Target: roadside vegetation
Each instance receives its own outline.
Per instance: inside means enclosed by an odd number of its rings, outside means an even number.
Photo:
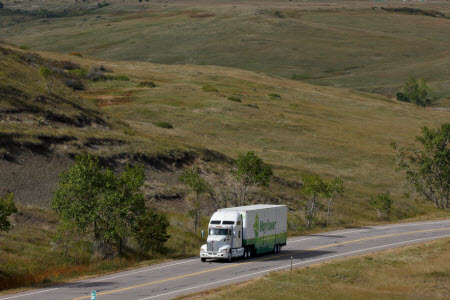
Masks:
[[[413,298],[428,299],[446,299],[449,293],[448,284],[448,279],[450,275],[450,239],[444,239],[382,252],[354,258],[347,258],[300,269],[294,269],[293,271],[273,272],[261,278],[239,284],[180,298],[181,299],[320,299],[334,298],[339,299],[409,299]]]

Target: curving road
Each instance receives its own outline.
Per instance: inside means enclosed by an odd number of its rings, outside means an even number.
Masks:
[[[383,226],[377,226],[321,233],[288,239],[287,246],[282,249],[281,253],[261,256],[248,260],[240,260],[229,263],[218,261],[202,263],[199,258],[192,258],[165,263],[114,274],[48,288],[37,289],[25,292],[0,297],[1,300],[12,299],[22,300],[35,299],[90,299],[90,291],[97,291],[97,299],[125,300],[130,299],[142,300],[147,299],[169,299],[179,296],[251,279],[272,271],[290,268],[291,256],[294,267],[303,267],[335,258],[363,254],[441,238],[450,238],[450,219],[438,221],[407,223]]]

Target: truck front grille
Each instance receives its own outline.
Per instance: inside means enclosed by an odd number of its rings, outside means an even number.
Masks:
[[[218,250],[218,243],[213,241],[209,242],[207,242],[207,251],[210,252],[217,252]]]

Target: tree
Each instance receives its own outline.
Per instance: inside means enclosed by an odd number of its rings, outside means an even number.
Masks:
[[[385,192],[387,193],[381,193],[376,196],[377,197],[370,196],[369,203],[376,211],[378,215],[379,219],[384,217],[388,219],[389,219],[392,207],[393,201],[391,197],[389,192]]]
[[[184,170],[180,177],[180,181],[189,187],[191,191],[195,193],[195,197],[192,202],[192,209],[187,213],[194,221],[194,232],[196,233],[198,221],[200,213],[201,208],[199,196],[204,193],[208,190],[208,186],[206,182],[200,175],[198,169],[193,168]]]
[[[165,215],[158,214],[151,211],[147,210],[145,214],[140,218],[135,225],[134,232],[134,236],[138,244],[141,251],[146,252],[150,250],[155,251],[160,251],[163,247],[164,244],[167,240],[171,236],[167,234],[167,230],[170,224]]]
[[[52,94],[52,90],[54,82],[54,71],[48,67],[44,66],[42,67],[40,67],[39,72],[46,82],[47,87],[50,94]]]
[[[403,93],[398,91],[397,95],[397,100],[405,102],[410,102],[424,107],[430,105],[435,99],[428,99],[429,88],[424,79],[417,79],[412,77],[407,80],[403,89]]]
[[[4,5],[1,1],[0,3],[0,8],[1,10],[4,6]]]
[[[269,166],[264,164],[262,159],[260,159],[252,150],[245,155],[240,154],[238,158],[235,163],[236,170],[234,172],[234,177],[238,180],[240,184],[241,200],[241,204],[245,206],[246,195],[247,197],[248,188],[252,186],[263,186],[267,187],[273,174],[272,168]]]
[[[17,208],[15,206],[13,199],[13,193],[9,193],[4,196],[5,197],[0,197],[0,231],[7,231],[11,228],[11,224],[8,219],[11,215],[17,212]]]
[[[325,183],[324,182],[324,186],[323,195],[325,196],[327,203],[327,213],[326,222],[327,226],[329,225],[332,211],[332,206],[333,202],[339,199],[343,196],[344,190],[343,181],[340,177],[335,177],[329,184]]]
[[[306,175],[308,176],[303,176],[303,180],[302,193],[308,198],[305,209],[305,225],[306,229],[311,229],[313,222],[315,218],[315,215],[318,209],[318,197],[325,191],[326,187],[325,183],[323,182],[321,178],[315,175]]]
[[[151,236],[146,239],[139,235],[136,230],[143,231],[147,230],[146,225],[154,227],[158,225],[152,223],[145,217],[153,217],[145,205],[144,197],[140,190],[145,180],[144,169],[143,165],[127,166],[117,177],[112,170],[102,167],[98,158],[88,155],[76,156],[76,163],[61,174],[57,189],[54,194],[52,205],[59,217],[60,225],[55,239],[64,243],[64,234],[74,235],[74,233],[85,235],[92,233],[96,250],[105,256],[111,247],[115,246],[119,254],[122,254],[128,237],[135,237],[140,247],[146,248],[148,243],[161,243],[161,238],[153,241]],[[164,233],[167,227],[163,221],[159,229]]]
[[[397,171],[405,171],[407,181],[412,189],[421,195],[426,199],[434,203],[436,207],[450,209],[449,199],[450,197],[450,123],[445,123],[439,128],[435,129],[431,129],[426,126],[422,128],[422,135],[415,138],[419,145],[410,145],[405,147],[399,146],[395,143],[390,144],[396,152],[393,158],[397,166]]]

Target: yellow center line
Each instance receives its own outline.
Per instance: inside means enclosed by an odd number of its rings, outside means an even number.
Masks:
[[[215,271],[219,270],[243,265],[260,261],[264,261],[270,259],[293,255],[310,251],[341,245],[374,239],[379,239],[379,238],[396,236],[417,233],[436,231],[449,230],[450,226],[445,228],[414,231],[394,234],[384,235],[354,240],[322,246],[318,247],[286,254],[276,256],[272,256],[247,262],[225,266],[203,271],[198,272],[175,277],[165,279],[148,283],[132,286],[120,289],[113,290],[96,294],[99,295],[103,295],[137,288],[156,284],[183,278],[197,275]],[[90,297],[90,295],[81,297],[72,299],[74,300],[85,299]]]

